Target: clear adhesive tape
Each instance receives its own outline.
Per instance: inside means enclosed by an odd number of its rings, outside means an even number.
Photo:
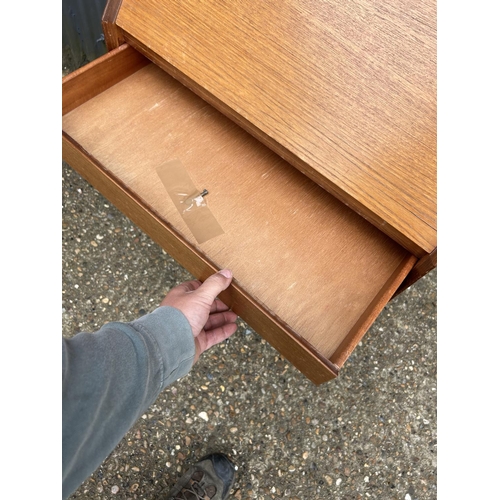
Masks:
[[[201,244],[214,237],[224,233],[222,228],[208,207],[206,200],[201,191],[196,188],[183,164],[180,160],[176,159],[168,162],[157,168],[157,173],[178,211],[198,243]]]

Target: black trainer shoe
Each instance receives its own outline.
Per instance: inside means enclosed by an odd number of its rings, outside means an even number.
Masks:
[[[204,457],[190,468],[179,480],[169,494],[166,500],[226,500],[233,484],[235,475],[235,467],[226,455],[215,453]]]

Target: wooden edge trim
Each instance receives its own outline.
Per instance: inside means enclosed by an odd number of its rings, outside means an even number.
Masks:
[[[150,63],[148,59],[127,44],[125,44],[71,73],[63,78],[62,83],[62,114],[64,115],[122,80],[144,66]]]
[[[420,259],[418,261],[399,287],[394,294],[393,298],[395,297],[428,273],[437,267],[437,247],[431,253]]]
[[[115,49],[125,42],[124,38],[122,29],[116,25],[116,19],[123,0],[108,0],[105,7],[102,18],[102,22],[101,22],[108,51]]]
[[[203,280],[220,269],[181,236],[169,223],[164,220],[149,206],[126,187],[96,159],[86,151],[71,137],[63,131],[63,159],[135,224],[147,234],[181,265],[199,279]],[[228,289],[221,293],[220,298],[275,348],[280,352],[306,376],[317,385],[336,377],[338,373],[337,367],[317,351],[314,347],[268,310],[265,306],[254,299],[238,284],[236,279]]]
[[[245,130],[316,183],[348,206],[359,215],[367,220],[413,254],[422,257],[430,250],[424,241],[415,242],[389,223],[367,208],[361,203],[345,192],[332,182],[326,180],[314,169],[286,148],[263,132],[256,126],[212,94],[203,87],[158,55],[128,32],[124,31],[123,34],[126,42],[132,46],[173,77]]]
[[[417,260],[415,256],[408,254],[402,261],[373,300],[366,310],[337,349],[329,360],[340,369],[383,309],[393,295],[395,291],[410,271]]]

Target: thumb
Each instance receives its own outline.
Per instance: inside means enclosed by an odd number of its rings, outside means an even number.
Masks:
[[[195,292],[198,295],[202,295],[207,301],[210,305],[220,293],[224,290],[229,287],[233,277],[232,272],[228,269],[224,269],[210,276]]]

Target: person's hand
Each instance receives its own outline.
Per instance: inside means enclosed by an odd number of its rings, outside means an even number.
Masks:
[[[229,286],[232,280],[232,274],[230,270],[224,269],[210,276],[203,284],[197,280],[185,282],[173,288],[161,302],[160,306],[169,306],[179,309],[186,317],[191,327],[195,341],[196,350],[194,364],[202,353],[211,347],[230,337],[237,329],[236,321],[237,315],[228,309],[230,308],[217,298],[218,294]]]

